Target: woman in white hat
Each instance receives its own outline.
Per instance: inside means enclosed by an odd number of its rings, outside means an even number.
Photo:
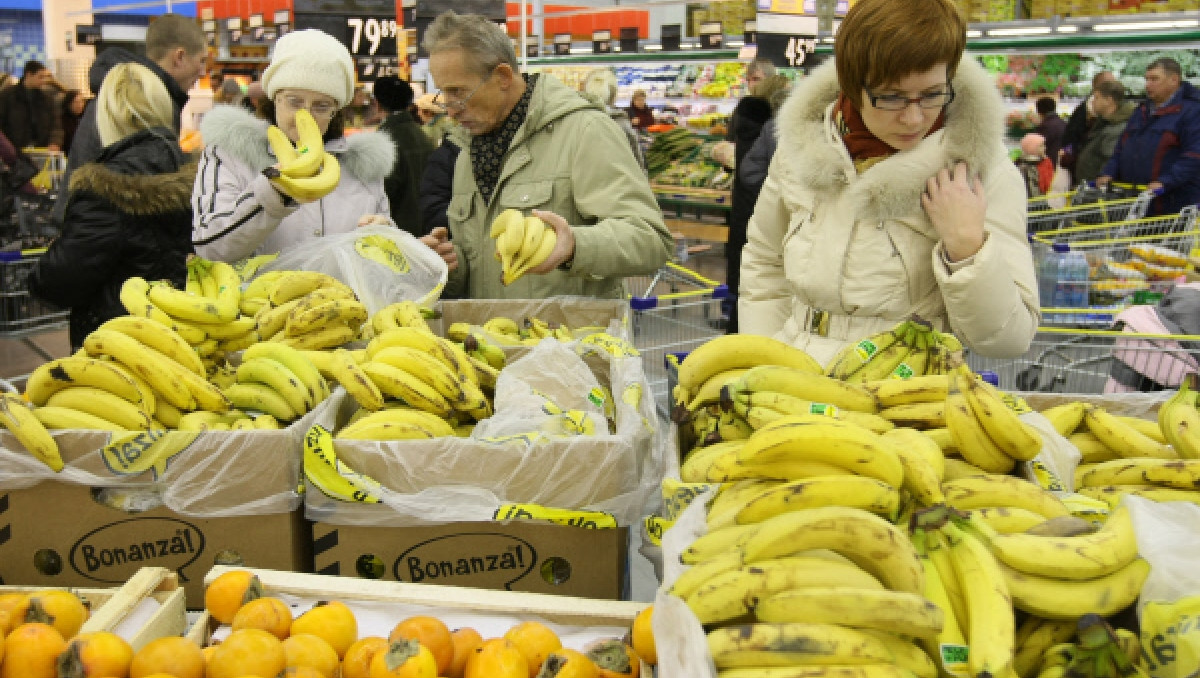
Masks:
[[[356,70],[347,48],[328,34],[311,29],[289,33],[276,43],[273,59],[261,78],[267,99],[263,105],[264,121],[238,106],[218,106],[204,116],[200,130],[206,145],[201,159],[193,194],[193,241],[198,255],[214,260],[235,261],[257,254],[279,252],[307,240],[349,231],[370,223],[389,223],[389,206],[382,182],[394,165],[395,147],[388,136],[374,131],[344,137],[344,108],[352,101]],[[342,173],[335,190],[316,201],[299,202],[278,189],[263,172],[278,164],[266,137],[269,124],[276,124],[294,143],[299,139],[294,117],[301,107],[309,111],[323,133],[326,151],[338,158]]]

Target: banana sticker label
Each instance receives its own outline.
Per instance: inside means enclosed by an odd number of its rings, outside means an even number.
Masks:
[[[1001,399],[1008,408],[1019,415],[1026,414],[1034,411],[1027,403],[1024,399],[1006,392],[1001,392]]]
[[[892,372],[888,378],[905,380],[915,376],[916,372],[913,367],[902,361]]]
[[[661,546],[661,540],[664,533],[673,526],[675,521],[656,516],[649,516],[644,519],[644,527],[646,536],[651,544],[657,546]]]
[[[968,646],[955,644],[944,643],[939,646],[939,651],[942,665],[946,672],[952,675],[960,675],[965,676],[969,674],[967,663],[969,652]]]
[[[580,527],[588,529],[614,529],[618,527],[615,517],[607,512],[560,509],[526,503],[528,504],[504,504],[499,507],[494,514],[493,519],[497,521],[516,520],[540,520],[566,526]]]
[[[705,483],[685,483],[668,478],[663,481],[661,489],[664,503],[664,513],[667,520],[673,521],[703,493],[719,486],[718,485]]]
[[[381,235],[372,235],[358,238],[355,243],[355,250],[364,258],[377,262],[398,274],[407,274],[410,270],[410,263],[397,244],[393,241]]]
[[[879,348],[877,344],[867,338],[859,342],[855,347],[855,352],[861,360],[868,361],[879,352]]]
[[[585,354],[592,349],[598,349],[618,358],[631,357],[636,357],[641,354],[632,343],[604,332],[587,335],[580,342],[580,353]]]
[[[838,408],[834,405],[823,403],[814,402],[809,404],[809,413],[811,414],[832,417],[837,417],[839,412]]]
[[[306,434],[304,439],[303,462],[306,479],[330,498],[342,501],[362,503],[381,503],[378,491],[380,487],[378,482],[349,468],[337,456],[334,446],[332,433],[321,425],[314,425]]]
[[[602,388],[598,387],[593,387],[589,392],[587,396],[588,401],[602,411],[608,412],[611,409],[609,404],[611,400],[606,394]]]
[[[191,446],[201,432],[195,431],[170,431],[158,429],[145,431],[122,433],[114,433],[109,443],[101,451],[102,458],[107,468],[114,474],[120,476],[138,476],[151,469],[155,480],[160,479],[165,473],[171,459]]]
[[[1048,491],[1062,492],[1066,492],[1068,488],[1064,484],[1060,478],[1044,463],[1040,460],[1034,460],[1028,463],[1028,470],[1029,474],[1039,486]]]

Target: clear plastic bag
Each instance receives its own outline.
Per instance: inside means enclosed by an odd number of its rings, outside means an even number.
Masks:
[[[305,270],[325,273],[350,286],[371,314],[395,302],[412,301],[428,306],[436,302],[446,283],[448,272],[444,261],[431,249],[412,235],[396,227],[375,225],[360,228],[354,231],[311,240],[289,249],[261,270]]]

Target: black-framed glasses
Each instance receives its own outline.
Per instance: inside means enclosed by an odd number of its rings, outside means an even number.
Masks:
[[[465,110],[470,100],[491,78],[495,71],[493,70],[484,80],[464,97],[460,98],[440,90],[435,94],[433,102],[449,110],[460,111]]]
[[[912,98],[896,95],[875,95],[869,90],[864,89],[871,104],[875,109],[891,111],[901,111],[907,109],[909,105],[916,104],[923,109],[938,109],[948,105],[955,99],[955,93],[951,85],[947,83],[945,91],[926,94],[919,97]]]

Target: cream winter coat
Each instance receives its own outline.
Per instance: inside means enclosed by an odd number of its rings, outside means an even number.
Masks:
[[[953,82],[957,97],[947,109],[945,127],[922,141],[916,148],[895,154],[858,175],[831,118],[839,88],[833,63],[820,67],[797,87],[778,115],[779,145],[748,228],[748,241],[743,254],[739,313],[742,333],[772,336],[806,350],[824,365],[844,344],[885,329],[915,312],[943,330],[952,329],[971,349],[992,357],[1012,357],[1027,351],[1039,321],[1036,274],[1026,236],[1026,197],[1021,179],[1002,144],[1004,106],[988,74],[969,57],[962,61]],[[947,265],[938,236],[919,201],[929,178],[960,160],[981,175],[987,202],[985,245],[972,258]],[[809,332],[814,309],[831,313],[826,337]]]

